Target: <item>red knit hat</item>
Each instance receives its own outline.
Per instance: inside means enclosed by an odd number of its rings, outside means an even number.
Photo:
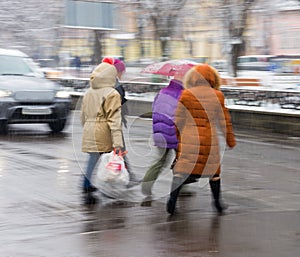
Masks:
[[[109,64],[113,65],[115,60],[113,59],[115,58],[109,57],[104,57],[102,60],[102,62],[105,62]]]

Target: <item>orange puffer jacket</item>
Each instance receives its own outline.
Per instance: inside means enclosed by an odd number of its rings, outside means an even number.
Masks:
[[[176,122],[179,144],[176,164],[174,168],[174,173],[182,173],[202,176],[208,176],[217,175],[221,173],[220,167],[221,155],[226,144],[230,147],[234,147],[236,143],[229,112],[224,103],[224,96],[222,92],[213,88],[208,83],[192,87],[184,90],[180,99],[176,114]]]

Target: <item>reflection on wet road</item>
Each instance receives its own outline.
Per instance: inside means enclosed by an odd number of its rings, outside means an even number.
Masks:
[[[193,196],[179,198],[177,215],[169,217],[164,208],[170,186],[171,173],[169,169],[165,170],[154,187],[155,197],[151,207],[140,207],[142,198],[139,185],[128,190],[127,201],[113,200],[99,194],[100,203],[91,207],[84,206],[80,189],[82,171],[85,167],[86,155],[81,152],[81,129],[78,118],[78,112],[74,114],[64,132],[58,135],[51,134],[46,125],[12,125],[9,135],[0,137],[0,207],[0,237],[1,243],[0,256],[7,257],[45,257],[80,257],[99,256],[104,257],[179,256],[190,257],[206,256],[239,257],[243,256],[278,257],[299,255],[300,225],[299,139],[270,136],[262,138],[261,134],[238,132],[238,147],[231,151],[225,151],[223,162],[223,197],[229,208],[225,216],[216,216],[211,206],[210,190],[205,179],[188,187]],[[151,120],[130,118],[129,128],[125,131],[130,161],[134,171],[139,177],[143,176],[153,157],[153,148],[151,138]]]

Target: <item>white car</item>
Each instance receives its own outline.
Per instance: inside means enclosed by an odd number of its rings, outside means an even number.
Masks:
[[[228,67],[228,62],[225,60],[214,60],[213,62],[212,60],[211,66],[212,66],[220,72],[224,72],[227,71]]]

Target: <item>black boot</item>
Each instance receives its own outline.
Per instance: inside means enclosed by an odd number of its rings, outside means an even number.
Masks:
[[[174,214],[177,200],[179,193],[182,187],[182,186],[184,180],[182,178],[178,177],[173,177],[173,179],[171,189],[170,197],[167,203],[167,212],[172,215]]]
[[[220,179],[216,180],[211,179],[209,182],[211,189],[214,200],[214,206],[218,212],[220,214],[224,213],[223,212],[226,208],[227,207],[222,205],[220,201],[221,187],[221,181]]]

